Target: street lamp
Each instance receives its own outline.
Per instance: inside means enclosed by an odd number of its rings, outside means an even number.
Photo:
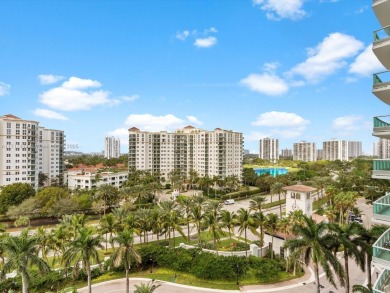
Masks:
[[[153,259],[151,255],[150,258],[151,266],[150,273],[154,272],[153,271]]]

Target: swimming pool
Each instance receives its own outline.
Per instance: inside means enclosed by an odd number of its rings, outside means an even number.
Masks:
[[[288,173],[288,170],[285,168],[254,168],[254,170],[258,176],[261,175],[268,173],[274,177],[279,175],[283,175]]]

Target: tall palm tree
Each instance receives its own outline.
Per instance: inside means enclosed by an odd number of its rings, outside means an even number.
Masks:
[[[239,226],[239,230],[237,231],[241,234],[240,235],[244,232],[244,235],[245,243],[247,243],[247,229],[249,229],[253,232],[255,232],[255,224],[254,220],[251,216],[248,210],[243,208],[240,208],[237,212],[237,222]],[[247,249],[246,251],[246,257],[247,255]]]
[[[173,239],[173,246],[175,249],[175,231],[179,232],[180,235],[184,237],[182,238],[186,238],[186,237],[180,224],[180,221],[181,219],[179,214],[178,211],[174,210],[172,211],[164,217],[165,219],[165,225],[166,229],[168,229],[169,240],[170,240],[170,236],[172,231]]]
[[[343,248],[344,256],[344,265],[345,275],[346,289],[346,293],[350,293],[349,267],[349,263],[348,262],[350,258],[353,258],[358,266],[364,271],[365,261],[364,255],[358,248],[358,240],[357,236],[361,234],[363,227],[359,224],[353,222],[341,226],[334,224],[329,225],[330,231],[333,231],[335,234],[335,242],[332,244],[335,244],[336,248]]]
[[[211,213],[215,218],[219,217],[220,214],[223,207],[223,204],[221,202],[215,201],[208,201],[206,205],[206,211],[209,215]]]
[[[221,213],[221,219],[222,225],[223,227],[228,229],[230,240],[232,237],[232,233],[234,233],[234,228],[237,222],[237,218],[234,212],[231,212],[227,210],[222,210]]]
[[[192,220],[194,223],[197,230],[198,238],[198,242],[200,246],[201,243],[201,231],[203,219],[205,215],[204,211],[202,210],[202,206],[200,205],[194,205],[191,209],[191,216]]]
[[[103,239],[101,235],[96,233],[92,228],[80,228],[76,238],[71,242],[68,248],[63,255],[63,260],[64,264],[68,267],[75,263],[82,261],[83,266],[86,270],[88,282],[88,292],[91,293],[92,292],[91,283],[91,261],[95,261],[99,264],[99,258],[98,249],[105,249],[101,243]]]
[[[36,232],[36,234],[35,234],[38,239],[39,247],[40,250],[42,255],[42,257],[48,264],[48,261],[47,256],[50,249],[51,239],[50,240],[50,235],[48,231],[42,227],[39,227]]]
[[[203,223],[208,230],[208,233],[212,236],[213,240],[213,246],[214,250],[217,250],[216,244],[219,243],[221,237],[224,233],[222,227],[223,229],[223,226],[220,220],[220,218],[213,213],[207,213],[204,219],[204,223]]]
[[[101,235],[105,234],[105,249],[107,252],[108,234],[110,235],[110,239],[112,239],[113,234],[117,231],[119,227],[119,223],[115,217],[112,213],[108,214],[107,214],[101,218],[100,223],[100,232],[103,234]],[[115,243],[111,242],[112,249],[114,248],[114,244]]]
[[[367,277],[368,283],[367,285],[369,289],[372,289],[372,276],[371,278],[372,270],[371,264],[372,262],[373,252],[373,248],[372,248],[374,244],[377,240],[388,228],[387,226],[381,225],[376,225],[378,226],[373,226],[370,228],[361,230],[359,235],[356,240],[359,245],[365,254],[366,260]]]
[[[111,260],[115,267],[124,266],[126,274],[126,293],[129,293],[129,270],[130,272],[132,262],[141,263],[141,258],[139,254],[135,250],[133,246],[134,239],[132,230],[125,230],[118,233],[117,236],[112,239],[112,241],[117,243],[119,246],[114,252],[112,256],[111,255]]]
[[[319,266],[322,266],[329,282],[336,287],[334,275],[336,274],[339,278],[341,286],[345,286],[345,273],[342,266],[329,248],[329,242],[334,240],[334,234],[329,233],[328,224],[324,223],[324,222],[317,224],[310,218],[304,215],[304,224],[295,225],[292,232],[299,237],[285,241],[285,247],[291,250],[291,253],[300,252],[306,265],[312,262],[313,264],[315,276],[315,280],[317,288],[316,292],[320,293]]]
[[[39,268],[40,272],[46,272],[50,270],[48,265],[43,259],[39,257],[39,249],[38,238],[34,236],[29,236],[29,229],[24,229],[19,236],[10,236],[6,237],[2,243],[3,248],[7,257],[3,269],[4,272],[9,271],[15,268],[22,278],[22,293],[28,293],[29,282],[30,276],[30,270],[31,266],[35,266]]]
[[[115,187],[109,184],[102,184],[104,185],[100,185],[97,189],[94,196],[95,200],[103,200],[104,204],[103,211],[104,216],[106,214],[107,204],[107,202],[111,196],[112,198],[114,194],[116,190],[116,188]]]
[[[249,205],[249,209],[252,211],[257,211],[261,212],[263,204],[266,202],[266,198],[265,197],[261,195],[257,195],[250,200]]]
[[[275,182],[271,187],[271,194],[278,194],[279,206],[280,212],[279,216],[282,217],[282,207],[281,198],[281,194],[285,194],[285,190],[283,189],[284,185],[284,184],[280,182]],[[272,195],[271,196],[272,198]]]
[[[191,209],[194,203],[193,202],[192,198],[188,197],[180,197],[178,201],[179,207],[180,207],[180,211],[183,212],[186,220],[187,228],[187,238],[188,244],[190,241],[190,231],[191,213]]]
[[[279,219],[277,215],[273,213],[271,213],[266,216],[266,229],[271,236],[271,259],[275,258],[274,257],[274,250],[273,252],[274,245],[273,247],[274,241],[274,235],[278,227],[278,225]]]

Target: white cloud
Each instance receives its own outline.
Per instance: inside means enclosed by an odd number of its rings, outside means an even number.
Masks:
[[[333,129],[341,133],[347,134],[353,132],[359,131],[364,129],[365,130],[371,129],[372,127],[371,122],[367,121],[365,121],[363,117],[359,115],[348,115],[350,116],[345,116],[339,117],[333,120],[333,126],[332,124]]]
[[[10,85],[3,82],[0,82],[0,96],[3,96],[8,95],[11,87]]]
[[[244,136],[245,141],[257,141],[263,138],[271,136],[271,134],[270,133],[266,133],[254,131],[250,133],[245,135]]]
[[[121,96],[120,99],[125,101],[128,102],[132,102],[140,98],[140,96],[138,95],[133,95],[131,96]]]
[[[87,79],[83,79],[76,77],[70,77],[69,80],[65,81],[62,85],[63,88],[70,89],[84,89],[94,87],[101,87],[101,83],[95,80]]]
[[[277,62],[268,62],[263,65],[263,69],[265,72],[274,73],[277,68],[279,67],[279,63]]]
[[[281,78],[274,74],[266,73],[261,74],[251,74],[245,78],[240,81],[240,83],[247,87],[252,91],[260,93],[271,96],[277,96],[282,95],[288,92],[289,88],[288,84]]]
[[[88,110],[95,106],[104,105],[112,106],[120,103],[120,100],[116,99],[109,99],[110,92],[102,90],[89,90],[89,88],[99,87],[102,85],[97,81],[87,79],[83,79],[75,77],[71,77],[60,86],[47,90],[40,95],[40,102],[51,108],[66,111]]]
[[[257,126],[268,127],[268,132],[272,134],[266,136],[280,136],[286,138],[291,138],[298,137],[306,130],[306,125],[310,123],[308,120],[306,120],[297,114],[296,113],[280,112],[273,111],[260,114],[256,120],[251,123],[253,126]],[[261,133],[255,132],[251,137],[257,137],[254,135]]]
[[[175,116],[171,114],[169,114],[162,116],[155,116],[151,114],[130,114],[125,121],[125,125],[129,127],[136,127],[142,130],[147,131],[170,131],[178,128],[185,127],[186,121]]]
[[[211,27],[209,28],[204,30],[204,34],[207,35],[211,34],[212,33],[217,33],[218,31],[215,27]]]
[[[199,121],[195,116],[186,116],[187,120],[197,125],[203,125],[203,122]]]
[[[180,31],[176,33],[176,38],[182,41],[185,41],[190,34],[191,33],[187,30],[183,30],[185,31]]]
[[[39,82],[43,85],[46,85],[55,83],[65,78],[63,76],[47,74],[41,74],[43,75],[38,75]]]
[[[197,47],[204,48],[208,48],[213,46],[216,45],[217,41],[217,38],[210,36],[211,37],[203,38],[197,38],[194,43],[195,46]]]
[[[256,6],[259,5],[263,11],[265,11],[268,19],[273,20],[279,20],[285,18],[293,20],[298,20],[304,17],[306,13],[302,8],[304,0],[253,0],[253,4]]]
[[[363,6],[360,8],[356,10],[355,9],[355,14],[360,14],[367,10],[368,8],[368,6],[366,5],[364,6]]]
[[[336,32],[329,35],[316,47],[307,49],[308,57],[305,61],[293,67],[289,73],[291,75],[299,75],[306,79],[309,82],[314,83],[318,82],[346,65],[345,59],[355,56],[363,47],[363,43],[352,36]]]
[[[42,117],[50,119],[64,120],[68,120],[69,119],[65,116],[61,114],[54,111],[53,111],[46,109],[36,109],[32,112],[37,116]]]
[[[371,76],[373,73],[385,70],[384,66],[381,64],[375,55],[372,51],[372,46],[370,43],[363,52],[356,57],[355,61],[351,64],[350,63],[349,72],[350,73],[362,76]]]

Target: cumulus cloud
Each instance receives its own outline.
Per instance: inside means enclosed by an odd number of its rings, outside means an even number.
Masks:
[[[109,99],[110,94],[108,91],[100,90],[91,90],[91,88],[97,88],[101,87],[100,82],[89,79],[83,79],[76,77],[71,77],[60,86],[47,90],[40,95],[40,102],[53,109],[68,111],[88,110],[95,106],[103,105],[107,105],[109,106],[119,104],[121,100],[115,99]]]
[[[138,95],[133,95],[129,96],[121,96],[120,99],[127,102],[132,102],[140,98],[140,96]]]
[[[207,29],[205,29],[203,33],[206,35],[208,35],[212,33],[217,33],[218,31],[215,27],[211,27]]]
[[[363,52],[358,55],[352,64],[350,64],[349,69],[349,73],[350,73],[362,76],[371,76],[373,73],[385,70],[384,66],[381,64],[375,55],[372,51],[372,44],[369,44]]]
[[[271,136],[271,134],[269,133],[254,131],[248,134],[244,135],[245,142],[246,141],[258,141],[263,138]]]
[[[63,120],[67,120],[69,119],[65,116],[61,114],[54,111],[53,111],[46,109],[35,109],[33,112],[33,114],[37,116],[46,118],[51,119]]]
[[[38,79],[41,84],[44,85],[52,84],[64,79],[64,77],[63,76],[48,74],[41,74],[43,75],[38,75]]]
[[[287,83],[282,79],[276,75],[272,73],[265,73],[261,74],[251,74],[246,77],[240,81],[241,84],[247,87],[252,91],[271,96],[279,96],[284,94],[288,91],[289,87]]]
[[[3,96],[8,95],[11,87],[10,85],[3,82],[0,82],[0,96]]]
[[[307,82],[314,83],[318,82],[330,75],[347,64],[346,59],[355,56],[363,47],[363,43],[352,36],[336,32],[329,35],[318,45],[314,48],[307,49],[308,58],[303,62],[297,65],[290,70],[289,75],[298,75],[303,77]]]
[[[185,31],[180,31],[176,33],[176,38],[182,41],[185,41],[190,34],[191,33],[187,30],[183,30]]]
[[[199,121],[195,116],[186,116],[187,120],[197,125],[203,125],[203,122]]]
[[[333,124],[332,125],[333,129],[337,131],[340,135],[340,133],[347,135],[353,132],[364,130],[367,130],[372,128],[371,122],[367,121],[365,121],[363,117],[359,115],[347,115],[349,116],[345,116],[339,117],[333,120]]]
[[[266,17],[271,20],[279,20],[284,18],[294,20],[298,20],[304,17],[306,13],[302,8],[304,0],[253,0],[253,4],[256,6],[260,6],[262,10],[266,12]]]
[[[208,36],[210,37],[202,38],[197,38],[194,43],[195,46],[201,48],[208,48],[213,46],[217,44],[217,38],[212,36]]]
[[[306,129],[306,125],[310,123],[309,121],[294,113],[282,112],[273,111],[260,114],[256,120],[251,123],[254,126],[258,126],[267,127],[269,132],[273,133],[272,134],[287,138],[292,138],[300,136]]]

